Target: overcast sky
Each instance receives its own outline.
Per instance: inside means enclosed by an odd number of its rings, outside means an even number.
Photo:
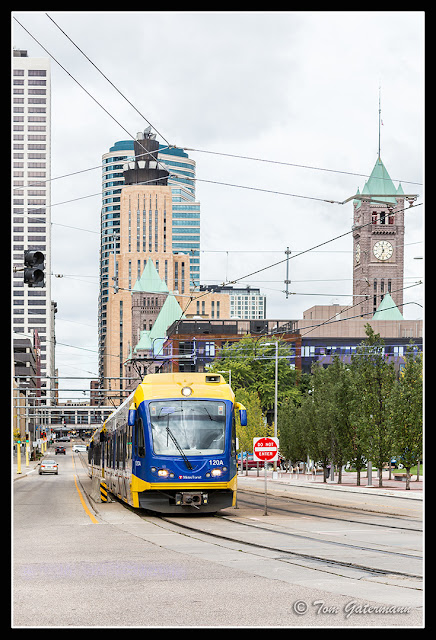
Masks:
[[[381,158],[396,186],[400,180],[405,193],[419,193],[418,202],[423,202],[424,106],[424,12],[76,12],[48,11],[49,15],[161,134],[156,139],[186,148],[196,163],[197,199],[201,204],[201,282],[217,284],[236,279],[285,258],[286,247],[296,254],[351,230],[353,206],[327,203],[322,200],[344,201],[363,187],[376,162],[378,150],[379,89],[381,85]],[[12,41],[14,48],[27,49],[29,57],[49,57],[40,44],[116,119],[117,123],[52,59],[52,178],[100,166],[101,156],[116,142],[147,128],[148,124],[113,88],[43,12],[12,12]],[[56,330],[56,362],[60,376],[97,375],[97,317],[101,192],[101,169],[96,169],[52,181],[52,274],[64,274],[63,278],[52,277],[52,299],[57,301]],[[284,296],[285,263],[240,281],[258,287],[267,295],[267,318],[297,319],[313,304],[352,304],[352,234],[290,261],[291,297]],[[423,205],[405,214],[405,287],[422,279],[424,223]],[[404,308],[405,319],[423,318],[423,285],[404,290]],[[304,168],[208,154],[206,150],[313,167]],[[201,181],[216,181],[268,190],[270,193]],[[81,381],[63,381],[60,388],[81,388]],[[39,44],[14,21],[14,15],[36,39]]]

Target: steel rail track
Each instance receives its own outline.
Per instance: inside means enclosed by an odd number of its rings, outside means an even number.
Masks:
[[[327,506],[322,503],[316,503],[295,497],[277,496],[268,495],[268,504],[278,500],[289,501],[297,501],[308,505],[312,505],[316,504],[317,507],[322,508],[335,509],[341,511],[347,512],[347,507],[337,507]],[[243,489],[238,489],[238,492],[247,493],[254,496],[259,497],[259,502],[252,501],[238,497],[238,502],[249,505],[258,506],[263,506],[264,500],[263,494]],[[386,528],[417,532],[423,532],[422,528],[396,526],[391,524],[388,525],[383,523],[365,522],[368,526],[374,526]],[[362,520],[337,517],[332,515],[323,515],[317,514],[312,517],[343,522],[347,522],[359,524],[363,524]],[[300,515],[307,515],[304,511],[300,511],[283,507],[271,506],[275,511],[279,511],[287,513],[292,513]],[[407,519],[401,516],[390,516],[390,518],[394,517],[399,520],[405,520],[409,522]],[[377,515],[383,515],[372,512],[365,512],[372,516]]]
[[[418,580],[423,580],[422,575],[412,574],[394,570],[380,569],[363,565],[356,563],[337,560],[299,552],[286,550],[271,546],[243,540],[230,536],[207,531],[186,524],[182,524],[176,519],[163,516],[158,516],[160,520],[167,522],[175,526],[200,534],[223,540],[256,548],[274,552],[291,557],[302,558],[306,560],[314,561],[332,566],[338,566],[363,571],[372,575],[389,575]],[[246,526],[255,526],[249,524]]]
[[[281,531],[275,530],[262,526],[236,520],[228,516],[220,515],[218,517],[241,525],[250,527],[273,533],[316,542],[336,546],[345,547],[362,551],[367,551],[384,554],[404,557],[405,558],[422,560],[422,556],[411,554],[370,547],[361,546],[334,540],[326,540],[288,531]]]

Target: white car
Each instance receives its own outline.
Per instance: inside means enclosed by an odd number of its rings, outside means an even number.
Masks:
[[[72,448],[73,452],[85,452],[87,451],[87,447],[86,445],[75,444]]]
[[[58,465],[55,461],[50,459],[45,459],[47,460],[42,460],[40,464],[39,475],[43,474],[44,473],[53,473],[58,474]]]

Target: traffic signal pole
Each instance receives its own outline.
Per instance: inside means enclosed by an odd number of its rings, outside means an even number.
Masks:
[[[24,284],[26,284],[30,287],[41,287],[45,286],[44,277],[45,277],[44,270],[44,255],[41,251],[25,250],[24,253],[24,267],[13,267],[13,272],[24,271]]]

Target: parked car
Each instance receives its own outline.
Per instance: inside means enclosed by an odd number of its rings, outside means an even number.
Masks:
[[[249,453],[248,454],[248,469],[255,468],[256,468],[257,462],[257,461],[253,459],[253,454]],[[247,469],[247,453],[243,451],[243,469]],[[239,452],[238,457],[238,465],[240,465],[241,458],[241,454]]]
[[[264,463],[259,461],[255,460],[252,453],[248,453],[248,469],[256,468],[258,461],[259,463],[259,468],[263,469]],[[282,466],[284,467],[285,459],[279,454],[279,459],[276,464],[279,470]],[[247,469],[247,454],[245,451],[243,454],[243,469]],[[238,465],[240,465],[241,458],[241,454],[238,454]],[[267,463],[267,468],[273,467],[273,463]]]
[[[72,448],[73,452],[85,452],[87,451],[87,447],[86,445],[74,444]]]
[[[66,454],[66,450],[65,447],[61,446],[57,446],[59,447],[56,447],[55,453],[57,456],[58,452],[60,454]]]
[[[58,476],[58,466],[57,464],[54,460],[48,459],[41,461],[39,471],[39,475],[40,475],[44,473],[54,473]]]

